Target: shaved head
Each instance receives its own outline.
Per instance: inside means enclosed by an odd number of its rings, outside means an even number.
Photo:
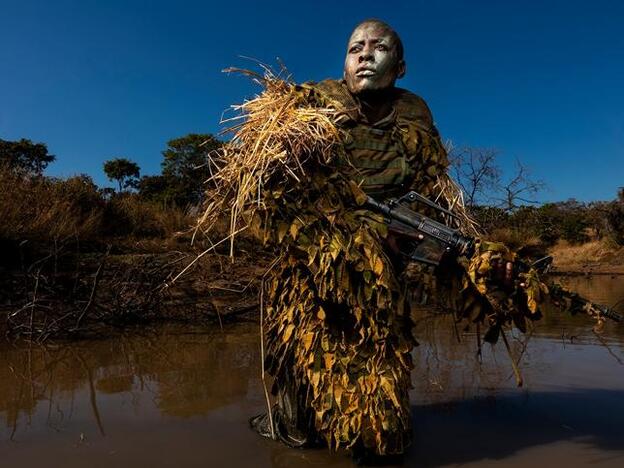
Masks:
[[[406,68],[403,58],[403,45],[397,33],[385,22],[375,19],[368,19],[358,24],[353,31],[349,39],[345,60],[343,76],[350,92],[356,94],[384,91],[393,87],[396,80],[404,76]]]

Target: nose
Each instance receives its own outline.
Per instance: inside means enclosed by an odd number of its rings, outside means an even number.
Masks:
[[[374,57],[373,50],[369,45],[365,45],[362,49],[358,59],[359,59],[359,62],[369,61],[373,60]]]

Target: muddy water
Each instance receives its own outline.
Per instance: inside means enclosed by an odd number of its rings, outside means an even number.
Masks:
[[[211,466],[303,466],[312,465],[351,466],[350,458],[344,453],[331,454],[324,450],[295,451],[255,436],[247,427],[247,418],[264,408],[259,369],[259,340],[256,324],[242,324],[219,330],[171,326],[131,331],[98,341],[36,346],[0,343],[0,467]],[[591,323],[582,317],[569,319],[553,314],[540,322],[526,344],[526,336],[509,337],[515,358],[520,357],[524,388],[517,388],[504,346],[483,346],[481,362],[476,357],[476,337],[473,330],[456,329],[448,318],[424,319],[419,323],[420,346],[414,352],[416,364],[412,397],[416,441],[404,463],[410,466],[522,466],[552,463],[572,465],[624,466],[624,326],[608,326],[599,341],[591,331]],[[580,292],[610,305],[624,299],[624,278],[597,277],[593,279],[573,278],[565,280]]]

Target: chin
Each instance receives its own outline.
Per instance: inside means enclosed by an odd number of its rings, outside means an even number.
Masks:
[[[392,86],[381,86],[377,84],[369,84],[369,85],[357,87],[353,93],[354,94],[365,94],[374,93],[386,90],[387,89]]]
[[[367,82],[363,82],[355,83],[351,88],[350,86],[350,91],[354,94],[366,93],[367,92],[375,91],[379,89],[379,86],[375,83],[370,82],[366,81]]]

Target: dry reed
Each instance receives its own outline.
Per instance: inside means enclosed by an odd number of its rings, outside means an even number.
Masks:
[[[333,122],[334,109],[314,105],[308,97],[309,89],[300,87],[276,74],[268,67],[264,67],[264,76],[246,70],[232,69],[225,70],[246,74],[263,87],[263,91],[254,98],[232,108],[236,115],[221,122],[229,126],[223,133],[233,133],[232,139],[219,152],[210,154],[208,162],[211,174],[204,212],[198,222],[197,229],[207,234],[223,215],[229,216],[230,255],[233,255],[235,234],[246,228],[256,210],[262,208],[267,185],[270,180],[272,188],[300,182],[306,174],[306,165],[311,160],[321,164],[328,163],[334,153],[334,147],[339,141],[339,133]]]
[[[446,173],[438,178],[434,190],[438,194],[434,200],[437,203],[441,203],[456,216],[457,226],[464,234],[476,236],[480,235],[480,225],[469,215],[465,206],[464,194],[460,186]],[[452,225],[451,220],[448,221]]]

